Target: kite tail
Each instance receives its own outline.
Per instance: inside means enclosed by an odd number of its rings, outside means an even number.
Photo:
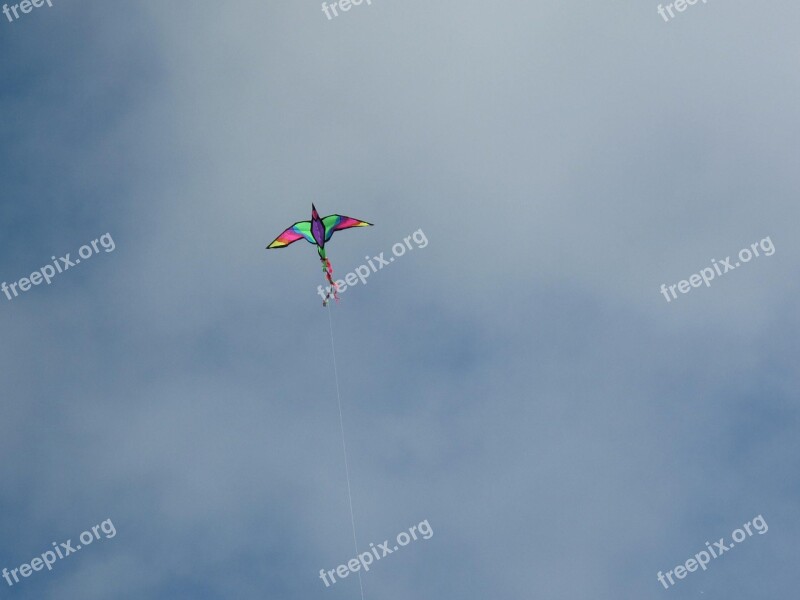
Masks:
[[[339,299],[338,292],[338,287],[332,277],[333,273],[333,270],[330,262],[325,255],[324,250],[320,251],[320,258],[322,265],[322,269],[326,276],[327,281],[330,284],[329,289],[323,301],[323,306],[327,306],[332,296],[338,303]]]

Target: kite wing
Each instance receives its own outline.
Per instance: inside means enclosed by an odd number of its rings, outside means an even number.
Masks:
[[[302,221],[296,223],[287,229],[282,233],[271,243],[267,247],[267,249],[278,248],[283,248],[299,240],[304,238],[309,242],[314,244],[316,243],[311,233],[311,221]]]
[[[363,221],[345,216],[335,214],[327,216],[322,219],[325,229],[325,241],[329,241],[335,231],[356,227],[361,227],[370,226],[373,224]]]

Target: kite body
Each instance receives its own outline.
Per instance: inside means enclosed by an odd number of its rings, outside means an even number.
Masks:
[[[327,279],[332,291],[328,293],[323,301],[323,306],[327,305],[331,296],[338,301],[337,287],[332,278],[333,271],[330,262],[327,258],[325,250],[325,243],[330,240],[335,231],[357,227],[371,226],[371,223],[336,214],[320,218],[312,202],[312,217],[310,221],[301,221],[294,224],[278,236],[273,242],[268,245],[266,249],[284,248],[301,239],[305,239],[308,243],[315,244]]]

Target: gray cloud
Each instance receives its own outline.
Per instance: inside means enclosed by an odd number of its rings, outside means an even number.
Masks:
[[[791,545],[796,537],[797,463],[796,284],[796,90],[794,4],[708,3],[665,25],[653,6],[374,2],[328,22],[315,3],[102,6],[72,1],[3,25],[3,212],[3,277],[10,282],[109,230],[118,247],[3,306],[3,390],[0,566],[12,568],[109,517],[119,532],[7,591],[18,598],[257,598],[354,597],[358,592],[354,577],[326,590],[316,575],[353,557],[327,319],[315,290],[324,281],[310,246],[263,250],[283,228],[317,208],[370,220],[375,228],[338,233],[329,251],[340,276],[421,227],[430,241],[351,291],[332,310],[359,541],[364,548],[428,518],[436,534],[378,563],[363,580],[367,598],[655,598],[664,593],[655,578],[760,513],[771,527],[667,593],[737,598],[792,596]],[[777,251],[667,305],[658,290],[769,235]]]

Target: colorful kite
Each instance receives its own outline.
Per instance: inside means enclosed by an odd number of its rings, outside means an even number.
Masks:
[[[283,248],[301,239],[316,245],[320,259],[322,263],[322,268],[330,285],[330,290],[323,301],[323,306],[327,306],[331,296],[338,301],[338,289],[332,277],[333,272],[330,262],[327,258],[325,250],[325,244],[332,236],[335,231],[356,227],[372,226],[371,223],[345,216],[335,214],[327,216],[321,220],[312,202],[312,217],[310,221],[299,221],[287,229],[268,245],[266,249]]]

